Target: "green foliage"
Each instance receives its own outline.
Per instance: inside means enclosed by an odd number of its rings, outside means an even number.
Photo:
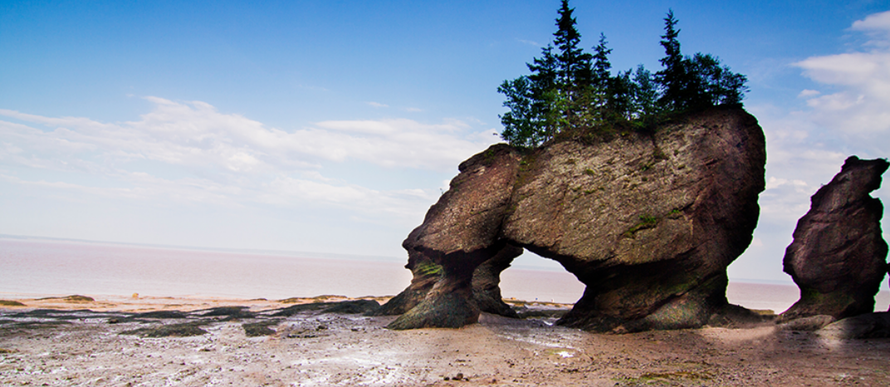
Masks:
[[[440,275],[445,272],[442,266],[430,261],[423,261],[418,264],[417,270],[421,275],[425,276],[436,275]]]
[[[745,75],[733,73],[713,55],[697,53],[691,57],[681,55],[678,22],[670,9],[665,18],[665,32],[660,42],[665,50],[665,56],[659,60],[663,68],[654,74],[641,66],[612,75],[609,57],[612,51],[607,45],[606,37],[602,32],[592,55],[580,48],[580,35],[575,27],[577,22],[567,0],[562,0],[556,21],[557,30],[554,34],[554,41],[542,50],[542,55],[526,65],[532,74],[503,82],[497,90],[507,97],[503,105],[510,110],[499,117],[504,127],[501,137],[513,146],[532,148],[557,138],[567,138],[594,141],[619,133],[624,134],[631,130],[646,131],[678,114],[720,105],[740,106],[747,88]]]
[[[623,234],[624,237],[630,238],[634,236],[638,231],[645,229],[651,228],[656,226],[658,222],[658,218],[647,214],[644,214],[639,216],[640,221],[632,226],[626,231]]]

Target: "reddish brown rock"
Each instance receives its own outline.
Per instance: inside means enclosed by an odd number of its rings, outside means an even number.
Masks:
[[[411,286],[398,296],[396,302],[404,304],[400,309],[411,308],[389,326],[395,329],[404,329],[426,327],[459,327],[476,321],[482,308],[475,302],[472,288],[473,274],[479,266],[493,258],[507,263],[494,265],[506,267],[522,250],[510,245],[499,236],[500,227],[509,209],[510,200],[520,164],[521,155],[517,150],[506,145],[495,145],[459,165],[460,174],[451,181],[450,188],[428,212],[422,225],[413,230],[402,244],[409,253],[409,266],[416,268]],[[428,284],[423,277],[434,277],[435,281],[428,290],[420,289]],[[389,306],[392,301],[383,307],[384,313],[398,308]],[[491,290],[480,289],[480,297],[491,294]],[[487,286],[492,280],[486,280],[480,285]]]
[[[656,129],[653,134],[630,133],[605,141],[561,140],[527,153],[499,144],[463,163],[448,192],[430,209],[423,224],[413,231],[403,245],[413,258],[417,253],[443,268],[443,273],[420,303],[392,323],[394,328],[458,325],[475,321],[479,309],[472,289],[474,271],[484,262],[516,245],[559,262],[587,285],[584,295],[560,323],[595,330],[631,331],[701,326],[725,307],[726,267],[748,247],[759,213],[757,197],[764,187],[765,144],[763,134],[754,117],[739,109],[714,109]],[[490,278],[510,263],[506,261],[487,273]]]
[[[820,188],[811,199],[811,209],[798,223],[793,235],[793,243],[787,248],[783,262],[785,272],[791,275],[801,291],[801,299],[779,317],[780,322],[815,315],[830,315],[837,320],[873,311],[876,294],[887,271],[886,257],[889,249],[883,238],[880,223],[883,213],[883,206],[879,199],[873,198],[868,194],[880,187],[882,175],[890,165],[885,159],[861,160],[853,156],[846,160],[840,173],[835,176],[830,183]]]

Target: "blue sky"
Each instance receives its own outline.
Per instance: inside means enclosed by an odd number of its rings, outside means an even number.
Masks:
[[[283,250],[407,257],[399,245],[456,173],[458,162],[498,141],[503,98],[495,91],[501,82],[526,73],[526,66],[552,38],[559,0],[540,1],[304,1],[258,2],[68,1],[0,2],[0,216],[0,234],[218,248]],[[762,215],[753,245],[730,269],[731,278],[789,281],[780,265],[796,221],[807,211],[811,194],[838,172],[846,156],[890,157],[890,4],[886,1],[671,1],[599,2],[574,0],[582,45],[590,51],[602,31],[609,41],[613,70],[625,70],[641,64],[657,72],[664,15],[670,7],[678,18],[683,53],[708,52],[750,80],[746,108],[760,120],[768,139],[767,190],[761,196]],[[874,195],[890,203],[886,186]],[[524,258],[522,264],[539,265],[543,260]]]

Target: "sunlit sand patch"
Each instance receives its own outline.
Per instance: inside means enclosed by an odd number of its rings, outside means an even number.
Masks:
[[[739,344],[740,343],[761,341],[765,340],[775,335],[778,329],[774,324],[768,324],[757,327],[746,329],[735,329],[710,327],[693,330],[696,334],[709,341],[717,341],[725,343]]]

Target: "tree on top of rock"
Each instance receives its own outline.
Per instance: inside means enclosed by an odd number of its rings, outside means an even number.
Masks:
[[[659,102],[667,109],[676,109],[681,107],[684,103],[687,91],[685,86],[687,79],[679,42],[678,37],[680,31],[675,28],[677,21],[673,14],[672,10],[670,10],[665,18],[665,34],[661,36],[662,40],[660,42],[665,51],[665,56],[659,60],[664,69],[656,73],[656,79],[663,89]]]
[[[554,34],[554,44],[559,51],[556,57],[559,87],[567,90],[589,85],[591,71],[590,64],[591,56],[580,48],[580,35],[576,27],[577,21],[572,15],[574,9],[568,7],[568,0],[562,0],[557,21],[558,30]]]
[[[740,105],[745,91],[747,79],[744,75],[732,73],[727,66],[720,66],[720,60],[708,54],[697,53],[692,57],[684,57],[681,52],[678,37],[680,30],[676,28],[678,21],[670,9],[665,19],[665,32],[660,43],[665,48],[665,56],[659,60],[664,68],[656,74],[656,80],[663,89],[659,102],[664,110],[672,112],[683,112],[721,105]]]
[[[745,76],[733,73],[714,56],[698,53],[691,57],[683,56],[680,49],[678,21],[670,9],[665,18],[665,32],[660,43],[665,48],[665,55],[660,61],[663,68],[654,75],[641,66],[612,75],[608,56],[612,51],[607,45],[605,34],[601,33],[598,45],[594,46],[594,55],[584,52],[580,45],[581,36],[576,27],[577,22],[567,0],[562,0],[556,21],[557,30],[552,43],[542,50],[542,57],[526,65],[532,74],[503,82],[497,90],[507,98],[503,105],[510,110],[500,116],[504,129],[500,136],[514,146],[535,147],[560,135],[567,138],[594,138],[608,135],[617,131],[646,130],[674,115],[721,105],[740,105],[747,89]]]

